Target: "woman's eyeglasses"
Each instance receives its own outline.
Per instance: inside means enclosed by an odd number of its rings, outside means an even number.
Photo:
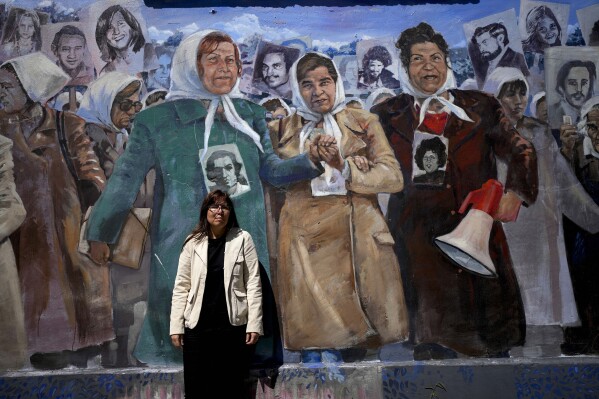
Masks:
[[[230,209],[228,205],[224,205],[220,204],[222,205],[210,205],[208,209],[212,212],[215,213],[220,210],[223,212],[229,212],[230,210]]]
[[[143,106],[142,102],[138,101],[133,101],[129,99],[122,100],[124,101],[119,102],[119,109],[124,112],[128,112],[133,106],[135,108],[135,112],[140,112],[143,107]]]

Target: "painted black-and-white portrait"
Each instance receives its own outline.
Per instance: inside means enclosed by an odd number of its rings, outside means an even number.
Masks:
[[[359,65],[358,79],[357,88],[364,92],[370,92],[383,87],[391,89],[396,89],[400,87],[400,83],[398,79],[399,56],[393,40],[390,38],[380,38],[382,39],[363,40],[357,43],[356,48],[356,54]]]
[[[8,12],[2,31],[2,38],[0,42],[0,61],[3,61],[36,52],[41,51],[42,47],[42,39],[41,26],[46,22],[43,14],[32,10],[16,7],[12,7]]]
[[[155,69],[157,65],[152,45],[148,39],[145,22],[141,14],[141,3],[137,1],[130,1],[107,0],[92,4],[82,12],[81,21],[88,31],[87,36],[96,39],[87,44],[99,75],[107,72],[118,71],[132,74]]]
[[[203,160],[204,172],[204,176],[208,191],[219,189],[227,193],[233,198],[251,190],[244,164],[236,144],[227,144],[209,148]]]
[[[300,50],[296,48],[287,47],[262,40],[258,46],[253,73],[253,82],[254,88],[266,93],[290,100],[292,96],[291,89],[291,85],[289,81],[289,73],[291,66],[300,56]]]
[[[412,179],[415,184],[439,186],[443,184],[444,180],[448,154],[448,139],[442,136],[416,131],[415,133],[413,147],[413,168]]]
[[[357,93],[358,85],[358,74],[359,70],[358,59],[355,55],[338,55],[333,57],[333,60],[338,70],[342,80],[344,87],[345,93]]]
[[[149,71],[146,84],[148,90],[165,89],[169,89],[170,85],[170,74],[172,63],[172,61],[175,49],[164,45],[154,45],[154,53],[156,57],[157,68]]]
[[[556,47],[545,49],[546,75],[546,87],[549,121],[551,128],[558,129],[564,122],[569,121],[574,124],[578,122],[582,105],[589,99],[597,93],[597,75],[599,64],[599,48],[587,47]]]
[[[253,84],[254,74],[254,64],[258,47],[258,46],[262,40],[262,36],[258,34],[255,34],[248,37],[242,42],[238,44],[242,66],[242,71],[239,84],[239,90],[244,93],[250,95],[261,95],[263,92],[255,88]]]
[[[463,27],[465,35],[468,40],[468,52],[471,60],[479,89],[482,88],[487,77],[496,67],[513,67],[521,70],[524,76],[529,76],[529,71],[523,54],[520,37],[518,33],[516,16],[514,8],[504,12],[466,23]]]
[[[68,22],[70,23],[52,24],[47,24],[42,26],[42,35],[45,39],[42,47],[42,51],[71,77],[71,79],[66,86],[85,86],[95,79],[96,74],[88,47],[89,40],[85,35],[84,30],[80,23],[76,22]]]
[[[586,44],[589,46],[599,46],[599,4],[594,4],[594,5],[576,10],[577,18],[578,19],[581,31]]]
[[[527,64],[531,75],[530,84],[532,93],[544,90],[545,78],[544,67],[545,69],[544,51],[548,48],[565,45],[567,38],[567,29],[570,6],[567,4],[561,4],[550,2],[542,2],[522,0],[520,9],[519,20],[519,28],[522,39],[522,46]]]

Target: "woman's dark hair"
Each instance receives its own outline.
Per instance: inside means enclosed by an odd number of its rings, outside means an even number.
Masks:
[[[166,89],[164,90],[158,90],[148,95],[145,101],[145,106],[148,107],[161,100],[164,100],[168,92]]]
[[[516,92],[521,92],[523,91],[526,95],[528,94],[527,87],[525,82],[519,79],[517,80],[511,81],[503,84],[497,98],[500,99],[509,91],[512,90]]]
[[[16,43],[19,38],[19,33],[18,31],[21,18],[28,17],[32,19],[34,26],[34,33],[32,40],[35,44],[35,51],[40,51],[42,43],[40,21],[38,14],[36,12],[20,8],[12,8],[10,11],[6,21],[4,25],[4,29],[2,39],[2,44],[7,43]]]
[[[327,68],[329,74],[335,83],[337,83],[338,75],[335,66],[333,62],[330,58],[320,55],[316,53],[308,53],[300,59],[297,65],[297,69],[296,74],[298,83],[306,77],[307,73],[314,70],[319,67],[323,66]]]
[[[233,203],[228,194],[220,190],[214,190],[205,197],[200,208],[200,215],[198,224],[192,231],[185,241],[183,246],[192,239],[199,241],[205,237],[207,237],[210,230],[210,226],[207,219],[207,215],[209,207],[214,204],[220,205],[225,204],[229,207],[230,211],[228,222],[226,227],[225,234],[233,227],[239,227],[234,208]]]
[[[409,67],[411,55],[411,47],[415,44],[430,42],[436,44],[443,53],[444,57],[447,58],[449,50],[448,44],[440,33],[435,32],[433,28],[427,23],[422,22],[415,27],[409,28],[403,31],[396,43],[396,47],[400,50],[400,55],[402,63],[405,68]]]
[[[439,137],[435,137],[430,139],[425,139],[421,141],[416,150],[415,156],[415,160],[418,167],[422,170],[424,170],[423,159],[424,156],[427,151],[431,151],[437,154],[439,167],[445,166],[447,159],[446,146]]]
[[[548,17],[554,21],[558,30],[558,38],[553,46],[561,46],[561,35],[562,31],[559,23],[552,10],[548,7],[544,5],[532,8],[526,16],[526,30],[528,37],[522,41],[524,51],[543,52],[545,48],[550,47],[543,41],[539,40],[537,31],[539,23],[543,18]]]
[[[131,29],[131,36],[127,46],[132,48],[133,52],[138,52],[145,44],[145,39],[140,24],[133,14],[125,8],[120,5],[113,5],[105,10],[98,19],[95,35],[96,37],[96,41],[101,53],[101,59],[106,62],[109,62],[113,60],[117,57],[117,50],[110,46],[107,39],[107,33],[110,27],[110,23],[113,17],[116,13],[120,12],[124,19]]]
[[[273,98],[264,102],[262,105],[267,111],[272,112],[276,111],[279,108],[285,108],[280,98]]]
[[[384,46],[378,45],[379,46],[374,46],[368,49],[368,50],[364,56],[362,62],[363,69],[367,69],[371,60],[377,60],[381,62],[385,68],[392,64],[393,61],[391,55],[388,50]]]

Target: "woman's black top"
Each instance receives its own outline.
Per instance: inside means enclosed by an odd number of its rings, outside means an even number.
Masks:
[[[208,257],[207,272],[201,312],[197,326],[200,330],[206,331],[215,329],[232,328],[228,316],[225,294],[224,281],[224,258],[226,239],[226,234],[221,237],[214,239],[208,239]]]

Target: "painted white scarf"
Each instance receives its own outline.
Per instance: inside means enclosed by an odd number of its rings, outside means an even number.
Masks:
[[[218,106],[222,103],[226,120],[233,127],[249,136],[262,153],[264,152],[260,139],[260,135],[250,127],[248,123],[240,117],[235,108],[231,98],[244,98],[239,89],[239,78],[230,93],[219,95],[210,92],[205,88],[199,76],[196,63],[200,43],[206,35],[214,31],[209,29],[192,34],[182,41],[175,52],[173,59],[171,73],[171,83],[169,91],[166,97],[166,101],[170,101],[184,98],[210,101],[205,123],[203,148],[199,156],[201,162],[207,153],[210,134]]]

